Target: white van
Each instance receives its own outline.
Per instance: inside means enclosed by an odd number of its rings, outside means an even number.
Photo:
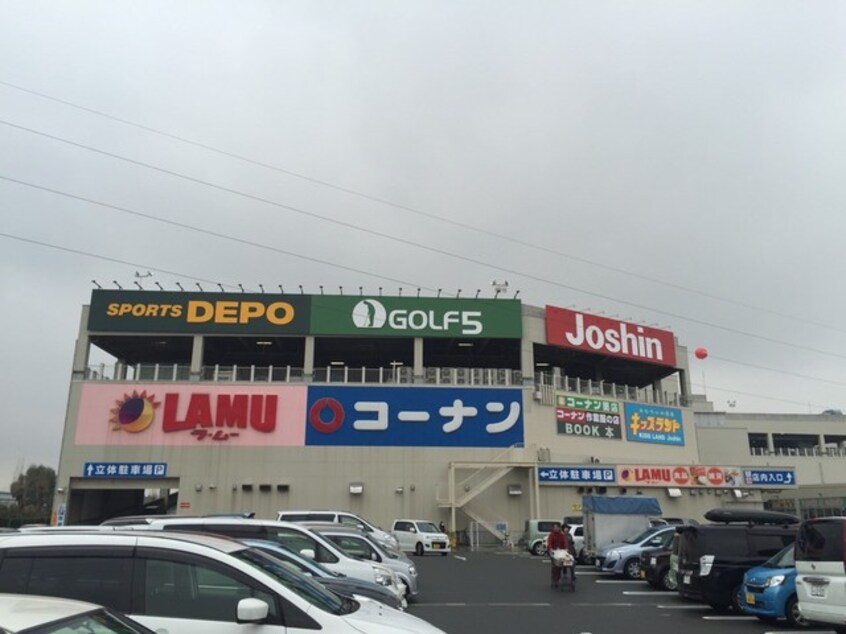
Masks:
[[[413,519],[398,519],[393,522],[393,534],[397,539],[403,551],[413,551],[416,555],[421,556],[429,552],[437,552],[445,557],[450,551],[449,536],[444,533],[432,521]]]
[[[804,618],[809,621],[834,625],[837,632],[846,632],[846,549],[843,544],[846,539],[846,517],[826,517],[807,520],[801,524],[795,544],[796,590],[799,610]]]
[[[286,510],[277,512],[277,521],[300,522],[331,522],[353,527],[367,532],[382,546],[391,550],[399,550],[399,544],[394,536],[369,522],[362,517],[346,511],[320,510]]]
[[[439,629],[418,618],[368,599],[341,598],[307,577],[294,572],[273,557],[235,541],[214,536],[141,531],[40,533],[0,536],[0,592],[14,592],[94,601],[122,612],[151,629],[183,634],[312,634],[316,629],[326,634],[385,634],[394,633],[443,634]]]

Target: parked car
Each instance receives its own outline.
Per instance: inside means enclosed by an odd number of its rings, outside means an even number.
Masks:
[[[114,611],[92,603],[52,597],[34,596],[11,594],[0,594],[0,632],[7,634],[63,634],[75,632],[95,632],[99,634],[155,634],[152,630]]]
[[[809,623],[799,611],[795,584],[796,574],[794,555],[794,545],[789,545],[776,555],[760,566],[750,569],[745,573],[741,593],[741,607],[744,612],[757,616],[761,621],[770,622],[784,618],[792,628],[808,627]]]
[[[277,513],[277,521],[302,522],[332,522],[361,529],[371,534],[373,538],[385,548],[399,551],[399,545],[395,536],[366,520],[360,516],[346,511],[318,510],[284,510]]]
[[[439,629],[418,618],[364,598],[353,600],[334,594],[306,576],[290,570],[277,559],[233,540],[211,535],[141,531],[94,531],[86,533],[0,535],[0,590],[75,598],[95,598],[106,606],[123,612],[152,629],[184,634],[209,634],[252,630],[264,634],[306,634],[319,629],[326,634],[386,634],[395,632],[440,633]]]
[[[846,517],[827,517],[807,520],[800,526],[795,549],[796,587],[799,609],[804,618],[814,623],[832,624],[837,632],[846,631],[846,542]]]
[[[595,566],[602,571],[624,576],[630,579],[640,579],[641,552],[645,549],[654,548],[664,548],[668,547],[675,532],[675,527],[664,525],[659,525],[645,530],[639,534],[617,543],[611,543],[598,550]]]
[[[526,521],[525,529],[527,549],[534,555],[539,556],[546,554],[546,542],[548,535],[552,530],[553,525],[561,521],[554,519],[531,519]]]
[[[795,541],[799,519],[791,515],[765,511],[715,509],[706,513],[705,518],[714,523],[695,526],[676,527],[680,534],[678,568],[678,592],[684,598],[708,604],[714,609],[722,611],[731,608],[738,612],[742,612],[740,600],[744,574],[750,569],[763,563]]]
[[[351,556],[360,560],[378,563],[392,570],[404,584],[407,590],[406,599],[413,600],[419,593],[419,579],[416,565],[401,551],[386,550],[366,532],[353,527],[348,527],[333,523],[308,523],[303,524],[317,532],[334,543],[346,553]]]
[[[400,519],[393,522],[392,531],[399,543],[401,550],[406,551],[412,551],[420,557],[429,552],[436,552],[444,556],[448,555],[450,551],[449,537],[439,529],[437,525],[430,521],[415,519]]]
[[[266,520],[244,519],[228,517],[205,517],[201,518],[175,518],[156,520],[140,527],[146,530],[155,530],[189,532],[212,533],[239,539],[263,539],[277,542],[316,561],[337,572],[388,587],[400,598],[404,597],[404,592],[399,583],[399,579],[388,569],[379,564],[371,562],[363,562],[348,555],[338,548],[330,541],[299,524]]]
[[[674,572],[671,568],[671,555],[672,539],[671,545],[653,548],[646,548],[641,553],[641,558],[640,567],[641,577],[653,588],[670,591],[676,590],[676,578]],[[674,540],[677,535],[673,535]]]
[[[349,598],[354,598],[358,595],[379,601],[397,609],[405,609],[408,601],[397,596],[386,588],[375,583],[351,577],[332,571],[311,559],[303,556],[275,542],[270,541],[245,539],[240,541],[246,545],[257,549],[282,561],[302,574],[310,576],[316,581],[328,589],[336,593]]]

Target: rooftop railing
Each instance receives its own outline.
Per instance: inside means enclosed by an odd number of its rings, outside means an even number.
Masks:
[[[824,448],[816,447],[781,447],[770,450],[766,448],[756,447],[750,447],[750,455],[767,457],[770,456],[795,457],[846,457],[846,447],[828,447]]]
[[[554,405],[554,392],[558,391],[610,398],[623,401],[631,401],[679,407],[689,406],[686,398],[677,392],[663,391],[657,392],[650,387],[643,388],[610,382],[585,379],[549,372],[536,372],[535,377],[536,388],[540,393],[540,401],[545,404]]]
[[[307,377],[303,368],[290,366],[218,365],[202,366],[199,376],[200,382],[288,383],[393,384],[411,384],[485,386],[522,386],[522,374],[519,370],[478,368],[424,368],[422,376],[415,380],[413,368],[406,366],[398,366],[371,368],[332,365],[314,368],[311,377]],[[90,381],[167,382],[192,380],[190,366],[183,364],[140,364],[130,365],[117,363],[93,365],[87,368],[82,379]]]

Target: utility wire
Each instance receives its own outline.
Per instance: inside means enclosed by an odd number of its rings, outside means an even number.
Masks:
[[[715,391],[741,395],[757,398],[765,400],[786,403],[795,405],[799,405],[803,407],[812,407],[820,409],[825,409],[825,406],[816,405],[808,402],[804,402],[774,397],[770,397],[759,394],[748,392],[713,386],[709,384],[707,386],[696,383],[692,383],[693,386],[700,387],[708,391],[708,392]]]
[[[528,248],[638,279],[722,302],[827,329],[846,333],[846,329],[733,299],[684,285],[649,276],[601,262],[577,256],[464,222],[459,221],[323,180],[290,170],[155,128],[148,126],[5,81],[0,80],[1,85],[123,124],[173,140],[266,169],[366,200],[388,206],[433,220],[516,244]]]
[[[0,119],[0,124],[98,154],[155,171],[231,194],[266,204],[312,218],[409,246],[514,275],[553,286],[595,297],[614,303],[657,313],[677,319],[752,338],[836,358],[846,359],[846,355],[801,345],[717,324],[703,320],[612,297],[607,295],[583,289],[490,262],[487,262],[374,230],[362,227],[356,224],[332,218],[265,198],[180,173],[93,147]]]

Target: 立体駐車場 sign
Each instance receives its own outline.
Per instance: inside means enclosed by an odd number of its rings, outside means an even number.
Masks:
[[[624,407],[625,415],[624,426],[626,430],[627,441],[681,446],[685,445],[682,411],[677,408],[662,406],[625,403]]]
[[[337,387],[309,386],[305,445],[340,446],[390,446],[509,447],[524,441],[522,391],[518,389],[399,387]]]
[[[309,296],[238,293],[147,291],[102,290],[93,290],[89,311],[88,330],[92,332],[125,332],[240,334],[270,335],[277,334],[307,334],[310,322],[310,300]]]
[[[149,478],[163,478],[167,476],[167,463],[143,462],[86,462],[83,467],[83,478],[112,478],[116,479]]]
[[[676,361],[674,336],[672,332],[552,306],[546,306],[546,321],[547,343],[551,345],[671,367],[675,367]]]
[[[622,439],[620,408],[619,402],[580,396],[559,394],[555,396],[557,405],[555,410],[557,429],[557,434],[607,439]]]
[[[585,484],[612,485],[616,484],[616,467],[592,467],[573,465],[545,465],[537,467],[538,484],[545,484],[551,483],[580,485]]]
[[[312,296],[311,319],[311,335],[338,335],[473,338],[522,338],[522,321],[521,304],[518,300],[381,297]]]

